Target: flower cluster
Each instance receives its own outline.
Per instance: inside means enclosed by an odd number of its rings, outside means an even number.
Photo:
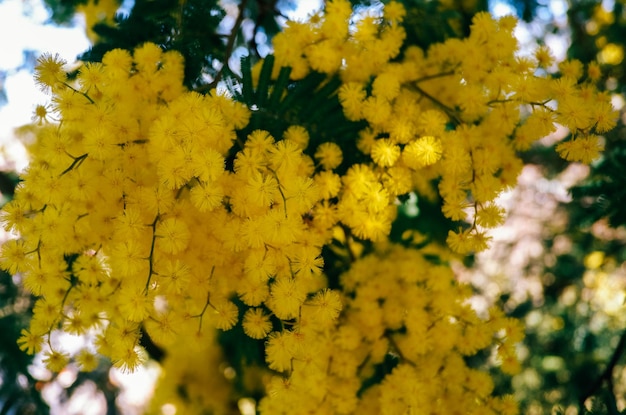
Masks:
[[[380,211],[393,204],[397,196],[414,190],[426,197],[433,193],[432,182],[436,180],[445,216],[464,225],[449,232],[448,245],[459,253],[484,250],[489,244],[487,230],[503,222],[504,212],[494,201],[501,192],[514,185],[523,164],[518,152],[528,150],[535,141],[555,131],[557,123],[569,129],[571,137],[557,146],[557,152],[567,160],[589,163],[598,157],[602,147],[601,134],[613,128],[617,121],[617,113],[611,105],[609,95],[596,91],[597,65],[590,65],[586,77],[581,62],[569,61],[561,63],[559,76],[546,75],[553,61],[548,49],[540,48],[534,57],[519,57],[517,41],[512,33],[517,21],[510,15],[497,20],[486,13],[478,13],[473,20],[470,36],[464,39],[452,39],[423,50],[411,44],[402,49],[404,34],[401,23],[405,11],[394,1],[386,6],[382,16],[362,16],[350,27],[348,2],[331,2],[323,16],[315,16],[310,22],[291,24],[275,40],[276,62],[296,68],[295,79],[313,70],[340,76],[343,83],[338,92],[346,117],[351,120],[365,120],[367,124],[358,141],[358,149],[371,157],[371,164],[356,166],[364,191],[358,196],[364,204],[371,198],[377,200]],[[368,212],[372,225],[386,235],[394,215]],[[340,193],[340,199],[353,197],[352,186],[346,184]],[[376,231],[361,232],[356,235],[377,240]],[[339,52],[342,59],[327,62]]]
[[[376,251],[356,261],[340,278],[344,293],[344,308],[338,321],[329,329],[322,330],[329,320],[316,312],[301,316],[297,332],[270,338],[267,355],[270,366],[281,372],[289,371],[289,378],[277,375],[270,380],[269,393],[259,404],[263,413],[282,414],[293,413],[292,403],[297,401],[302,413],[373,414],[398,414],[417,407],[422,413],[440,413],[445,412],[514,414],[517,409],[510,397],[495,398],[491,396],[494,385],[488,373],[467,367],[464,357],[473,355],[497,342],[497,358],[501,360],[503,372],[515,373],[518,369],[513,345],[523,339],[523,329],[518,321],[503,316],[501,311],[493,309],[487,319],[480,319],[465,301],[471,294],[470,287],[457,284],[449,267],[431,262],[426,256],[431,255],[446,258],[445,250],[432,246],[422,251],[386,243],[377,245]],[[393,368],[381,378],[381,369],[386,366]]]
[[[53,91],[55,109],[63,123],[42,126],[31,152],[34,158],[14,199],[4,210],[5,225],[22,236],[3,247],[2,262],[10,271],[22,273],[25,286],[40,297],[28,337],[34,351],[58,325],[75,334],[98,332],[94,350],[111,358],[120,367],[132,369],[142,362],[139,340],[142,327],[159,345],[167,345],[182,335],[201,331],[205,314],[212,314],[207,323],[224,331],[239,322],[239,309],[231,299],[238,296],[249,309],[243,317],[245,330],[253,338],[264,338],[272,327],[261,306],[283,321],[295,318],[309,293],[319,290],[322,261],[320,254],[329,222],[308,226],[305,216],[321,198],[312,177],[313,161],[301,152],[308,139],[305,129],[292,126],[278,142],[265,131],[254,131],[234,159],[232,171],[226,171],[225,159],[236,141],[235,130],[248,124],[248,109],[223,96],[182,92],[182,61],[176,52],[163,53],[157,45],[147,44],[130,54],[119,49],[106,54],[102,64],[85,64],[74,85],[62,80],[60,62],[48,55],[40,61],[40,82]],[[48,354],[59,354],[53,346]]]
[[[148,42],[131,52],[118,49],[108,52],[101,63],[82,64],[75,79],[67,78],[63,62],[49,54],[39,59],[36,80],[52,94],[52,104],[38,112],[31,162],[11,202],[1,212],[5,228],[19,236],[2,247],[0,266],[22,276],[23,284],[38,297],[30,329],[24,331],[19,345],[30,354],[45,349],[45,362],[51,370],[60,370],[72,359],[84,370],[92,370],[101,354],[123,369],[133,370],[144,361],[143,334],[165,351],[167,372],[157,402],[175,404],[189,413],[225,409],[235,375],[263,390],[259,410],[272,414],[297,413],[404,413],[418,407],[424,413],[454,412],[515,414],[517,405],[508,397],[494,397],[490,375],[467,366],[464,358],[495,347],[494,356],[506,374],[518,370],[514,346],[524,335],[518,323],[494,308],[481,319],[467,304],[469,289],[456,283],[449,264],[451,251],[432,242],[407,248],[389,243],[389,234],[397,214],[399,197],[413,192],[424,198],[441,194],[443,215],[462,224],[447,237],[450,249],[462,253],[487,247],[486,229],[499,225],[505,212],[493,201],[502,190],[514,184],[522,163],[518,153],[562,123],[574,136],[556,149],[569,160],[592,161],[599,148],[597,135],[613,127],[614,114],[605,96],[594,91],[574,61],[561,66],[561,78],[538,77],[535,73],[546,64],[545,52],[534,59],[515,56],[514,19],[476,15],[470,37],[434,45],[427,51],[404,44],[403,6],[391,1],[380,15],[353,16],[348,0],[334,0],[306,22],[290,24],[274,41],[276,69],[289,65],[293,83],[316,71],[341,80],[337,94],[347,119],[367,125],[356,137],[340,137],[310,146],[310,130],[294,124],[275,136],[261,128],[242,135],[253,110],[214,90],[205,95],[183,88],[183,57]],[[191,353],[216,369],[224,358],[215,334],[234,328],[263,349],[264,366],[242,373],[210,372],[204,365],[183,363]],[[52,340],[56,330],[88,337],[88,345],[72,357]],[[358,148],[364,162],[345,165],[349,149]],[[333,251],[333,263],[325,263],[324,248]],[[202,386],[216,389],[215,395],[202,394]],[[184,400],[180,394],[179,383],[185,382]]]

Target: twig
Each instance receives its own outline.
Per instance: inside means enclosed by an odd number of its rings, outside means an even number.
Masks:
[[[607,401],[607,408],[610,414],[619,414],[616,405],[615,393],[613,387],[613,373],[614,369],[626,348],[626,331],[624,331],[621,336],[619,341],[607,366],[604,371],[587,392],[580,398],[579,403],[580,412],[583,414],[585,401],[590,397],[596,394],[605,382],[607,382],[609,388],[608,393],[609,395],[607,400],[610,400],[611,405],[609,406]]]
[[[427,92],[416,84],[412,84],[411,87],[420,94],[438,106],[449,116],[454,120],[457,125],[462,124],[462,122],[455,110],[451,108],[444,104],[434,96]]]
[[[248,0],[242,0],[238,7],[238,15],[234,24],[231,32],[227,40],[224,59],[222,66],[211,83],[207,84],[196,89],[199,92],[203,92],[215,88],[222,78],[224,72],[228,67],[229,60],[234,50],[234,47],[237,36],[244,19],[244,12]]]
[[[149,257],[147,258],[149,261],[149,269],[148,276],[144,290],[144,294],[148,295],[151,279],[153,274],[155,274],[154,269],[154,259],[155,245],[157,236],[155,236],[157,223],[158,223],[161,216],[157,213],[153,222],[147,226],[151,227],[152,231],[152,238]]]
[[[73,169],[80,166],[85,159],[87,158],[88,154],[89,153],[86,153],[82,155],[77,157],[69,156],[73,158],[73,161],[70,166],[63,171],[60,175],[62,176],[66,174],[72,170]]]
[[[456,73],[453,69],[452,71],[444,72],[439,73],[430,75],[426,75],[422,77],[415,80],[416,81],[413,82],[418,83],[430,80],[454,75]]]

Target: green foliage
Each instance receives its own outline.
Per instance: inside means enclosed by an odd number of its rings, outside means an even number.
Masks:
[[[346,119],[337,96],[337,90],[341,82],[337,77],[325,83],[326,75],[320,73],[312,72],[297,83],[289,81],[290,68],[282,68],[276,80],[271,79],[274,63],[274,56],[268,55],[263,62],[258,81],[255,86],[252,80],[251,57],[243,58],[241,62],[242,80],[241,85],[231,85],[231,89],[235,90],[235,99],[244,103],[253,110],[251,119],[247,127],[237,132],[243,142],[248,134],[262,126],[275,137],[280,137],[290,125],[298,125],[304,127],[310,134],[308,149],[311,157],[318,145],[328,141],[354,143],[359,131],[363,128],[363,122],[351,122]],[[366,157],[354,147],[353,151],[345,151],[342,166],[349,166],[360,161]],[[345,168],[340,166],[336,172],[345,173]]]
[[[417,45],[425,49],[432,44],[440,42],[453,37],[462,37],[468,35],[472,16],[477,12],[487,10],[487,0],[466,1],[455,1],[448,5],[443,5],[442,2],[423,0],[404,0],[407,11],[407,15],[403,23],[407,36],[407,44]]]
[[[190,0],[181,5],[177,0],[137,0],[128,16],[116,15],[116,26],[110,26],[104,23],[98,24],[93,28],[99,37],[98,42],[88,51],[79,58],[83,61],[100,61],[106,52],[116,48],[131,50],[144,43],[150,41],[159,44],[166,50],[178,50],[185,58],[185,85],[191,88],[204,84],[204,75],[215,76],[217,72],[213,65],[214,60],[224,61],[226,53],[226,46],[217,32],[217,28],[225,14],[216,0]]]
[[[55,376],[51,375],[49,379],[41,379],[34,376],[29,368],[35,364],[33,360],[34,356],[24,353],[18,346],[18,339],[22,335],[21,330],[27,329],[32,315],[33,297],[24,291],[23,287],[8,273],[2,270],[0,276],[0,415],[7,415],[11,414],[28,415],[32,414],[43,415],[50,413],[50,408],[48,404],[43,398],[41,393],[46,384],[55,381]],[[107,406],[107,415],[115,415],[119,413],[115,403],[120,389],[109,380],[109,373],[110,365],[102,360],[97,370],[87,373],[79,373],[74,381],[59,393],[58,398],[60,402],[68,402],[81,386],[90,383],[97,385],[98,389],[104,396]],[[11,199],[18,183],[17,174],[0,172],[0,191],[3,197],[1,203],[2,205]]]
[[[28,371],[28,367],[32,362],[32,356],[27,355],[20,350],[17,343],[21,330],[27,328],[31,314],[31,297],[15,284],[11,275],[4,271],[0,271],[0,410],[0,414],[18,413],[23,414],[46,414],[49,410],[48,406],[42,399],[37,381]],[[6,203],[11,197],[18,181],[16,175],[2,172],[0,176],[0,190],[3,197],[2,204]]]
[[[623,208],[626,198],[626,145],[622,142],[616,142],[611,144],[602,161],[594,167],[588,180],[584,183],[572,189],[572,195],[578,203],[578,209],[572,212],[573,219],[583,225],[588,226],[603,218],[607,219],[610,226],[615,228],[626,225],[626,213]]]
[[[71,21],[75,15],[77,7],[81,5],[87,4],[88,0],[46,0],[45,2],[51,12],[50,20],[58,25],[67,25],[71,24]]]
[[[0,274],[0,377],[2,381],[0,385],[0,414],[18,413],[23,414],[48,414],[49,408],[40,395],[38,381],[28,372],[28,367],[32,362],[32,356],[27,355],[20,350],[17,343],[21,330],[27,328],[29,320],[28,308],[30,304],[30,297],[26,295],[14,284],[11,276],[3,270]]]

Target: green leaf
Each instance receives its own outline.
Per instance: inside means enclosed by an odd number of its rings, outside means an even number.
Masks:
[[[269,100],[268,107],[271,108],[276,108],[285,91],[287,86],[289,82],[289,77],[291,73],[291,67],[281,67],[278,77],[273,87],[271,95]]]
[[[265,106],[268,97],[269,85],[271,81],[271,77],[274,61],[274,55],[269,55],[264,59],[259,78],[257,90],[255,96],[256,94],[256,103],[259,108],[261,108]]]
[[[277,116],[283,116],[285,112],[293,108],[294,102],[299,98],[306,95],[309,99],[313,95],[315,90],[325,78],[324,74],[314,72],[298,82],[293,89],[289,91],[289,92],[277,110]]]
[[[242,90],[243,100],[246,105],[250,107],[254,104],[253,102],[254,94],[251,67],[250,57],[246,56],[241,59],[242,83]]]

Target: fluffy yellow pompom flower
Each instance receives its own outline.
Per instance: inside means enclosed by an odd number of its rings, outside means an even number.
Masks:
[[[560,156],[569,161],[578,161],[587,164],[591,163],[594,160],[599,157],[600,153],[604,148],[603,144],[600,141],[599,137],[595,135],[588,135],[586,136],[577,137],[571,140],[563,142],[557,145],[556,149]]]
[[[94,370],[98,367],[99,363],[98,357],[87,349],[83,349],[76,355],[75,359],[78,364],[80,370],[84,372],[90,372]]]
[[[246,190],[249,196],[249,201],[260,207],[268,207],[276,198],[280,198],[278,182],[276,180],[272,175],[268,174],[266,175],[259,172],[254,172],[248,180]]]
[[[293,353],[290,347],[288,336],[288,332],[272,332],[270,335],[265,347],[266,355],[266,361],[270,368],[279,372],[283,372],[290,369],[293,357]]]
[[[450,230],[447,237],[446,242],[451,249],[456,252],[465,254],[472,250],[472,246],[471,235],[470,230],[464,230],[460,229],[457,232]]]
[[[319,173],[314,176],[315,183],[320,192],[321,197],[325,199],[329,199],[337,196],[341,188],[341,177],[333,172],[325,170]]]
[[[492,203],[482,207],[478,209],[476,216],[476,221],[478,225],[483,226],[488,228],[492,228],[499,225],[503,222],[504,218],[504,209]]]
[[[26,270],[27,262],[29,253],[33,251],[34,247],[29,247],[25,241],[21,240],[10,240],[2,244],[0,252],[0,265],[11,274]]]
[[[222,203],[225,193],[221,183],[215,182],[209,184],[201,184],[194,186],[190,192],[190,199],[193,205],[201,212],[208,212],[218,207]]]
[[[49,53],[44,54],[38,58],[35,68],[35,81],[43,91],[49,91],[55,88],[60,84],[66,81],[66,74],[63,67],[68,63],[57,54],[53,55]]]
[[[245,333],[252,338],[257,339],[261,339],[265,338],[272,328],[272,325],[269,319],[269,316],[265,314],[261,308],[252,308],[247,310],[244,316],[242,325]]]
[[[220,301],[213,304],[215,324],[218,329],[224,330],[228,330],[236,324],[238,320],[238,311],[237,306],[233,303],[229,301]]]
[[[136,370],[140,366],[145,363],[148,357],[144,349],[138,346],[130,346],[132,347],[118,348],[114,348],[111,357],[112,365],[125,373],[130,373]]]
[[[401,152],[399,145],[394,144],[388,139],[378,139],[373,145],[371,149],[371,156],[373,161],[377,164],[382,167],[389,167],[394,165],[400,156]]]
[[[305,288],[298,280],[291,278],[281,278],[273,283],[271,287],[271,297],[268,305],[277,317],[283,320],[287,320],[293,318],[298,315],[299,308],[303,303],[306,298]]]
[[[548,68],[552,65],[554,61],[554,57],[550,49],[546,46],[540,46],[535,52],[535,58],[537,59],[539,67],[544,68]]]
[[[416,169],[434,164],[441,158],[442,152],[442,145],[440,140],[431,136],[425,136],[408,144],[402,151],[402,156],[403,160],[408,167]]]
[[[116,77],[126,77],[130,73],[132,66],[133,62],[133,58],[128,50],[122,49],[113,49],[105,54],[102,59],[102,62],[105,66],[109,72],[113,72],[109,75],[115,78]]]
[[[406,11],[401,2],[392,1],[385,5],[384,10],[384,17],[388,20],[394,22],[401,22],[406,15]]]
[[[21,329],[21,336],[17,342],[21,350],[31,355],[41,350],[42,340],[43,340],[41,336],[37,335],[26,329]]]
[[[157,247],[164,252],[171,254],[178,253],[186,248],[191,234],[187,225],[184,221],[176,218],[169,218],[158,223],[155,235],[157,238]]]
[[[300,126],[292,126],[294,125],[288,127],[283,136],[285,140],[289,140],[294,142],[303,150],[307,148],[310,139],[308,131],[304,127]]]
[[[325,325],[337,319],[343,306],[339,294],[335,291],[326,289],[317,293],[310,302],[310,305],[316,307],[315,312],[315,317],[319,322],[320,324]]]
[[[53,350],[48,350],[50,351],[45,352],[43,362],[47,368],[53,372],[58,372],[62,370],[69,362],[69,354]]]
[[[323,168],[327,170],[330,170],[334,169],[340,165],[343,159],[342,151],[340,147],[335,143],[331,142],[327,142],[319,145],[315,153],[315,157]]]

